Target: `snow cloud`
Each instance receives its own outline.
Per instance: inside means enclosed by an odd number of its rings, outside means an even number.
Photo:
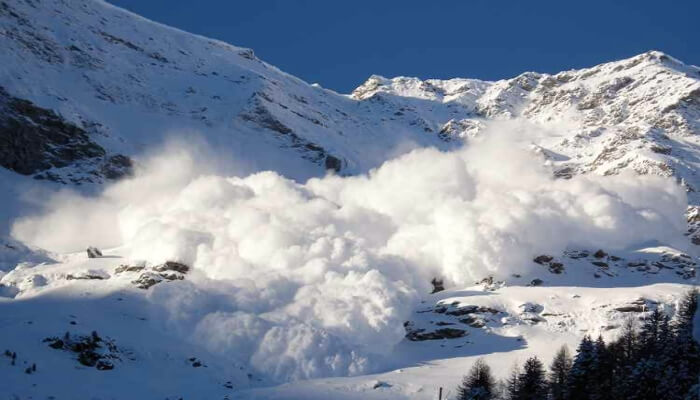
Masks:
[[[214,351],[224,351],[277,381],[365,373],[377,367],[382,355],[403,338],[403,324],[419,295],[429,290],[429,279],[442,276],[450,286],[469,284],[488,276],[506,277],[514,273],[526,275],[533,255],[555,253],[573,245],[620,250],[654,240],[683,247],[685,192],[670,179],[648,176],[577,176],[569,180],[555,179],[541,159],[527,148],[528,130],[513,124],[499,123],[461,149],[449,152],[421,148],[389,161],[367,175],[351,177],[327,176],[299,184],[269,170],[241,178],[201,169],[201,157],[174,146],[146,163],[136,177],[107,188],[99,199],[60,192],[47,203],[44,214],[17,221],[13,228],[14,237],[54,250],[80,250],[90,244],[121,245],[131,259],[157,263],[168,260],[184,261],[195,269],[189,280],[151,288],[149,298],[178,332]]]

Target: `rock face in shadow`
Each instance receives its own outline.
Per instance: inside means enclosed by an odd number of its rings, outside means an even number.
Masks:
[[[100,182],[101,178],[116,179],[132,173],[132,162],[128,157],[121,155],[108,155],[104,148],[93,141],[86,130],[64,119],[54,112],[37,106],[31,102],[10,95],[4,88],[0,87],[0,166],[24,175],[32,175],[38,179],[47,179],[65,183],[64,179],[49,170],[68,167],[81,163],[90,165],[89,172],[67,178],[73,183],[92,182]]]

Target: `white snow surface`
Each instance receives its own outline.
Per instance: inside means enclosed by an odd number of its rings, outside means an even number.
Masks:
[[[700,91],[699,70],[656,51],[586,69],[553,75],[529,73],[495,83],[470,79],[426,80],[373,76],[349,96],[310,85],[256,58],[251,51],[163,26],[97,0],[15,0],[0,3],[0,86],[85,128],[109,153],[126,153],[136,160],[135,176],[113,183],[64,186],[0,171],[3,230],[13,237],[0,239],[0,345],[17,354],[15,365],[0,354],[0,392],[21,398],[92,399],[160,398],[341,399],[434,399],[440,386],[453,396],[456,384],[477,357],[484,357],[501,378],[515,362],[535,354],[547,361],[561,343],[573,348],[583,333],[613,338],[624,318],[642,319],[654,307],[672,315],[682,293],[695,282],[698,249],[686,237],[685,209],[696,202]],[[90,335],[93,330],[112,343],[113,370],[101,371],[78,363],[76,353],[49,347],[45,338]],[[409,335],[436,332],[447,326],[465,333],[452,339],[409,340]],[[52,172],[71,180],[86,175],[77,165]],[[328,155],[341,161],[339,174],[324,171]],[[443,279],[447,290],[429,295],[433,277]],[[95,245],[103,249],[102,257],[88,259],[84,248]],[[455,317],[472,306],[481,309],[466,322]],[[187,272],[164,268],[167,262],[183,263]]]

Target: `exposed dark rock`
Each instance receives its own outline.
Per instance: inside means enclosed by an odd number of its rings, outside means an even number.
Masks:
[[[525,302],[518,307],[522,309],[522,312],[533,313],[538,313],[542,312],[544,308],[542,305],[534,303],[529,302]]]
[[[131,265],[120,265],[119,267],[115,268],[115,274],[119,274],[125,272],[138,272],[144,269],[145,267],[141,265],[129,266]]]
[[[406,338],[412,341],[439,340],[440,339],[453,339],[462,337],[468,334],[465,330],[454,328],[441,328],[431,332],[427,332],[423,329],[411,330],[406,334]]]
[[[536,257],[532,260],[536,263],[543,265],[553,260],[553,257],[548,255],[541,255]]]
[[[247,59],[251,60],[255,60],[256,58],[252,49],[244,49],[238,52],[239,57],[240,56]]]
[[[155,285],[161,282],[164,278],[160,275],[149,272],[147,272],[140,275],[139,278],[131,282],[138,288],[146,290]]]
[[[547,255],[541,255],[534,258],[532,262],[548,267],[548,270],[553,273],[558,274],[562,273],[564,269],[563,263],[552,261],[555,259],[551,256]]]
[[[186,265],[182,263],[173,261],[168,261],[160,265],[153,267],[153,270],[158,272],[169,271],[173,271],[178,272],[183,274],[188,272],[190,268]]]
[[[382,381],[376,381],[373,386],[373,389],[383,388],[387,388],[392,387],[392,385],[386,382]]]
[[[556,178],[565,179],[570,179],[572,178],[575,171],[570,167],[565,167],[554,171],[554,175]]]
[[[543,280],[539,279],[540,278],[535,278],[530,282],[529,286],[540,286],[544,283]]]
[[[485,313],[496,314],[500,312],[500,311],[489,307],[472,305],[465,305],[467,306],[462,306],[455,309],[445,312],[448,315],[456,316],[460,316],[477,313]]]
[[[287,135],[293,133],[292,129],[288,127],[281,122],[265,107],[261,105],[259,105],[247,113],[241,114],[241,118],[245,121],[255,122],[258,125],[283,135]]]
[[[479,307],[475,305],[466,305],[468,306],[463,306],[453,310],[449,311],[446,312],[446,314],[454,316],[460,316],[474,313],[478,311]]]
[[[102,253],[98,248],[92,246],[87,248],[87,254],[88,258],[95,258],[102,257],[103,254]]]
[[[195,357],[192,357],[188,359],[188,360],[192,367],[196,368],[203,367],[207,367],[201,360]]]
[[[646,261],[631,261],[633,262],[629,262],[626,264],[630,267],[638,267],[645,266],[647,265]]]
[[[479,328],[484,327],[486,323],[483,319],[476,316],[471,316],[471,315],[464,318],[460,319],[460,323],[461,322],[475,328]]]
[[[564,270],[564,265],[561,263],[557,262],[553,262],[549,264],[549,271],[556,274],[561,274]]]
[[[126,176],[130,176],[133,171],[133,163],[130,158],[120,154],[117,154],[109,157],[103,162],[99,170],[99,171],[105,178],[113,180],[119,179]]]
[[[575,259],[585,258],[589,256],[589,252],[584,250],[580,251],[568,251],[564,253],[570,258]]]
[[[624,312],[641,312],[645,311],[645,305],[631,304],[614,308],[615,311]]]
[[[601,249],[599,249],[592,255],[596,258],[603,258],[607,256],[608,254]]]
[[[66,275],[66,280],[100,280],[107,279],[110,277],[106,274],[102,273],[98,271],[87,271],[77,274],[70,274]]]
[[[190,267],[180,262],[168,261],[164,263],[153,267],[148,271],[142,273],[139,278],[131,282],[138,288],[145,290],[161,282],[166,281],[183,280],[185,274],[189,271]],[[145,269],[144,267],[134,266],[122,266],[118,268],[119,272],[124,272],[128,271],[135,272]]]
[[[433,287],[431,294],[446,290],[445,289],[444,286],[443,281],[442,279],[434,278],[430,281]]]
[[[174,273],[163,272],[159,274],[159,275],[166,280],[170,281],[177,280],[183,280],[184,276],[181,274],[173,272]]]
[[[75,165],[81,162],[89,163],[93,173],[111,179],[116,179],[131,173],[131,162],[126,156],[120,155],[107,156],[105,150],[91,139],[87,131],[66,120],[54,112],[37,106],[31,102],[11,96],[4,88],[0,87],[0,166],[24,175],[33,175],[44,171],[36,177],[66,183],[60,176],[47,170]],[[91,181],[89,177],[84,177],[82,181]]]
[[[110,370],[114,369],[114,365],[112,362],[105,360],[98,360],[95,366],[97,370],[105,371],[106,370]]]
[[[275,102],[273,98],[263,91],[254,94],[251,98],[250,103],[250,107],[238,115],[242,120],[250,122],[267,129],[275,132],[278,139],[284,143],[283,147],[294,149],[300,153],[302,158],[324,167],[329,170],[334,170],[338,172],[344,168],[346,161],[330,154],[321,146],[299,136],[290,128],[279,120],[270,108],[270,104],[274,104],[284,109],[289,108],[281,103]],[[296,113],[295,114],[307,119],[316,124],[323,125],[321,121]]]
[[[57,350],[63,350],[77,354],[77,361],[81,364],[88,367],[94,367],[101,371],[114,369],[113,360],[120,360],[120,351],[113,340],[107,338],[103,339],[95,330],[89,335],[72,335],[67,331],[62,338],[54,337],[50,337],[43,340],[50,347]],[[32,370],[36,371],[34,365]]]
[[[341,160],[331,155],[326,155],[325,162],[325,168],[328,170],[334,170],[332,171],[340,172],[342,168],[343,164]]]

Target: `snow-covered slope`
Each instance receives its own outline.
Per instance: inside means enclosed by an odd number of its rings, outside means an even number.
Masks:
[[[356,173],[375,166],[408,145],[441,145],[436,136],[426,134],[427,126],[416,127],[399,121],[389,122],[382,107],[374,107],[305,83],[256,58],[251,50],[196,36],[154,23],[99,1],[44,0],[35,2],[5,1],[0,8],[0,47],[3,67],[0,73],[0,86],[15,98],[31,101],[35,106],[54,111],[110,154],[137,155],[175,135],[200,135],[213,146],[226,148],[227,154],[242,172],[273,169],[298,179],[321,174],[327,168]],[[3,167],[67,182],[99,182],[108,175],[94,168],[66,166],[47,160],[54,168],[21,169],[6,161]],[[81,154],[80,159],[94,159],[98,154]]]
[[[348,96],[310,85],[256,58],[252,51],[163,26],[97,0],[0,0],[0,187],[0,323],[0,393],[21,398],[125,398],[433,399],[439,387],[452,388],[474,359],[483,355],[501,377],[513,363],[535,353],[546,360],[560,343],[572,345],[585,333],[615,337],[624,318],[642,319],[656,307],[672,316],[683,290],[696,283],[700,220],[699,196],[700,70],[656,51],[590,68],[553,75],[529,73],[495,83],[471,79],[427,80],[373,76]],[[94,258],[74,250],[97,244],[109,249]]]
[[[489,119],[505,119],[520,118],[532,122],[542,134],[532,142],[533,146],[553,167],[557,176],[566,177],[579,173],[615,174],[628,169],[643,174],[674,176],[685,185],[693,201],[697,203],[695,188],[699,186],[696,155],[700,149],[700,68],[688,65],[658,51],[651,51],[632,58],[585,69],[568,71],[552,75],[527,72],[515,78],[496,82],[485,82],[471,79],[429,80],[402,77],[391,79],[374,76],[354,91],[352,96],[357,99],[390,98],[392,102],[409,107],[421,100],[430,102],[454,115],[447,120],[435,120],[444,124],[439,132],[447,137],[476,135]]]
[[[477,134],[490,119],[523,118],[533,122],[543,133],[532,145],[550,161],[559,176],[590,172],[613,175],[623,169],[678,177],[692,193],[699,186],[695,173],[700,121],[700,70],[655,51],[624,60],[554,75],[528,73],[495,83],[471,79],[433,80],[372,77],[347,97],[303,82],[257,59],[252,51],[162,26],[104,3],[88,0],[44,0],[35,2],[5,1],[0,8],[2,63],[0,86],[14,98],[31,101],[35,106],[55,112],[105,151],[89,151],[63,163],[49,157],[43,165],[22,169],[6,161],[3,166],[25,173],[68,182],[85,182],[120,176],[100,166],[109,155],[137,156],[170,136],[201,134],[209,143],[226,148],[240,172],[272,169],[297,179],[322,174],[325,167],[351,173],[363,172],[396,155],[416,147],[430,145],[448,149],[450,139]]]
[[[359,363],[355,373],[341,372],[348,355],[336,340],[321,331],[309,336],[297,331],[299,327],[275,333],[279,354],[255,355],[254,366],[241,361],[253,343],[244,337],[252,332],[265,332],[260,321],[226,311],[240,294],[192,292],[192,286],[203,283],[201,273],[175,265],[133,264],[113,250],[91,260],[82,253],[61,256],[60,263],[19,266],[0,280],[1,337],[3,349],[16,354],[16,359],[0,355],[0,391],[23,398],[166,398],[321,399],[331,397],[342,399],[434,399],[440,386],[450,393],[476,358],[485,357],[498,378],[505,378],[512,364],[535,354],[547,361],[562,343],[573,349],[583,333],[613,338],[627,318],[642,319],[656,307],[671,315],[687,285],[680,272],[685,268],[694,268],[687,256],[666,248],[652,248],[636,253],[596,256],[590,251],[569,253],[555,259],[563,264],[563,273],[551,273],[541,264],[543,283],[535,286],[520,284],[517,278],[509,284],[491,282],[423,295],[405,323],[406,337],[388,353],[378,374],[363,375],[367,370]],[[293,364],[302,352],[309,358],[304,368],[312,375],[327,363],[341,369],[337,374],[328,369],[323,375],[339,377],[296,381],[281,385],[273,376],[288,369],[283,362],[271,370],[267,367],[285,358]],[[99,338],[96,363],[89,364],[83,350],[74,350],[75,343],[86,343],[95,331]],[[329,311],[341,318],[347,310],[328,293]],[[183,319],[196,322],[199,314],[212,312],[192,329],[181,325]],[[591,260],[611,265],[604,268],[591,264]],[[334,359],[323,359],[334,351]]]

